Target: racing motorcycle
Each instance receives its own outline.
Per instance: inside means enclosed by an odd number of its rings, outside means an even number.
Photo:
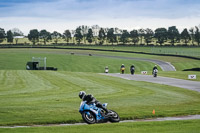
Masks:
[[[157,77],[158,70],[156,69],[154,69],[153,72],[153,77]]]
[[[82,118],[86,123],[91,124],[106,122],[110,121],[111,122],[118,122],[120,121],[120,117],[119,116],[115,111],[111,110],[110,109],[108,114],[105,114],[105,111],[103,109],[96,107],[95,103],[89,104],[91,105],[86,104],[86,101],[82,101],[80,105],[79,112],[81,113],[82,117]],[[103,103],[105,104],[101,104],[106,108],[107,107],[107,103]]]
[[[125,68],[126,67],[123,67],[120,69],[122,74],[124,74]]]

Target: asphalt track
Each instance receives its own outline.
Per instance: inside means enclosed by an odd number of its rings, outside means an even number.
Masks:
[[[112,77],[117,77],[129,80],[142,81],[161,84],[172,86],[178,87],[186,89],[195,91],[200,92],[200,82],[196,81],[192,81],[180,79],[165,77],[157,76],[159,77],[154,77],[151,75],[141,75],[137,74],[133,75],[129,74],[110,73],[106,73],[108,74],[104,74],[102,75],[114,76]]]
[[[141,58],[129,57],[115,56],[106,55],[96,54],[91,54],[92,56],[96,56],[110,58],[114,58],[123,59],[132,60],[145,61],[154,63],[158,65],[159,65],[163,72],[164,71],[176,71],[175,67],[169,62],[165,62],[160,60],[152,59]],[[87,55],[89,54],[84,54],[76,53],[74,54],[81,55]]]

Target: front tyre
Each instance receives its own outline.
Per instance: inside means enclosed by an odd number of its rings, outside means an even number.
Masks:
[[[120,121],[120,117],[119,116],[115,111],[111,110],[108,111],[113,113],[112,117],[109,118],[109,121],[112,122],[119,122]]]
[[[96,123],[96,120],[94,115],[90,112],[83,112],[82,115],[83,120],[87,123],[89,124],[93,124]]]

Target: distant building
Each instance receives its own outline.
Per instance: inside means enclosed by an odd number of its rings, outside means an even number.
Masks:
[[[20,39],[26,37],[24,36],[15,36],[12,38],[16,39]]]

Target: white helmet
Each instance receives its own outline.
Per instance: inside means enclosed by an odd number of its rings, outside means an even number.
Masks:
[[[80,91],[79,94],[79,96],[82,100],[86,94],[84,91]]]

